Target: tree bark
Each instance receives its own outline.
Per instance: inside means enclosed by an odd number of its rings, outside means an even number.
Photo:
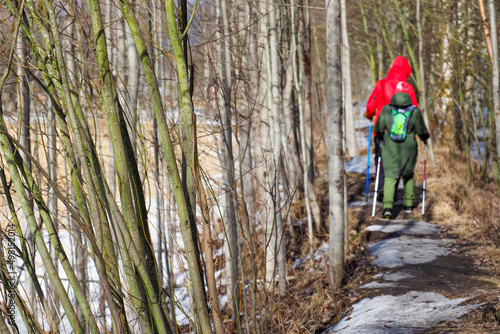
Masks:
[[[231,287],[228,291],[229,299],[232,300],[232,325],[234,329],[239,327],[239,275],[238,264],[239,258],[238,235],[235,207],[235,189],[233,148],[232,139],[232,126],[231,122],[232,116],[231,100],[232,88],[231,62],[232,62],[230,49],[231,37],[227,15],[226,0],[219,0],[216,8],[217,18],[217,27],[216,34],[217,44],[216,49],[217,55],[216,64],[218,76],[218,109],[221,127],[220,159],[222,171],[222,182],[221,186],[224,198],[223,202],[224,212],[223,222],[227,245],[225,253],[226,261],[226,273],[227,280],[231,282]]]
[[[421,99],[420,103],[424,121],[428,129],[430,128],[427,106],[426,85],[424,71],[423,42],[421,25],[420,6],[420,0],[417,0],[417,29],[419,44],[419,60],[421,91]],[[429,152],[432,164],[435,164],[435,160],[433,147],[433,143],[431,138],[427,139],[427,144],[429,148]]]
[[[343,120],[342,97],[342,64],[341,49],[342,45],[341,34],[341,13],[340,0],[334,0],[327,3],[326,7],[327,17],[327,62],[328,84],[328,146],[329,194],[329,252],[330,256],[329,271],[330,287],[333,291],[340,286],[344,277],[345,239],[344,235],[345,231],[344,216],[344,184],[345,180],[344,155],[342,144],[342,126]]]
[[[492,83],[493,103],[495,119],[496,152],[497,172],[497,185],[500,190],[500,82],[499,84],[500,77],[500,73],[498,59],[498,44],[497,27],[495,5],[494,0],[488,0],[488,6],[490,18],[490,31],[492,54]]]
[[[353,158],[356,154],[357,146],[355,134],[354,119],[352,104],[352,89],[351,85],[350,56],[350,49],[349,40],[347,32],[346,5],[346,0],[341,0],[342,39],[342,61],[343,69],[342,67],[343,82],[345,119],[346,141],[347,155]]]
[[[26,75],[25,70],[28,66],[28,58],[26,37],[22,36],[25,34],[20,33],[17,40],[17,50],[19,61],[16,66],[17,73],[19,80],[19,89],[17,105],[21,121],[20,136],[20,142],[26,149],[28,153],[31,153],[31,126],[30,122],[31,106],[31,100],[29,83],[27,73]],[[28,275],[26,281],[26,293],[29,299],[29,302],[34,313],[37,312],[36,294],[34,288],[34,283]],[[34,264],[35,248],[33,237],[29,228],[25,227],[24,233],[30,257],[30,262]],[[29,170],[31,171],[31,161],[26,154],[22,153],[21,154]],[[33,200],[30,200],[31,206],[33,209]],[[29,195],[30,199],[33,196]]]
[[[136,158],[138,156],[137,139],[137,124],[139,109],[138,101],[140,69],[137,51],[134,43],[134,39],[129,27],[125,23],[127,56],[128,64],[127,88],[129,97],[128,109],[129,113],[127,118],[127,128]],[[135,0],[130,0],[131,9],[135,7]],[[138,161],[142,161],[139,158]]]

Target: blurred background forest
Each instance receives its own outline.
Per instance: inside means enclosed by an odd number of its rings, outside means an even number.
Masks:
[[[395,56],[406,56],[413,70],[410,78],[430,132],[429,154],[435,179],[428,182],[434,204],[425,218],[461,221],[464,235],[475,238],[477,231],[485,232],[493,269],[498,252],[498,129],[498,66],[495,20],[500,1],[422,0],[291,1],[197,0],[135,0],[39,1],[3,0],[0,6],[0,143],[1,307],[4,317],[0,324],[0,333],[166,333],[187,332],[298,333],[313,332],[338,320],[349,300],[344,287],[351,274],[357,246],[355,238],[361,220],[347,206],[347,200],[356,199],[355,183],[364,190],[364,180],[345,173],[344,161],[367,154],[368,122],[364,117],[366,101],[377,80],[384,78]]]

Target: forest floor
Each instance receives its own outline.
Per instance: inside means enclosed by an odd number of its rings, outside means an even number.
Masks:
[[[500,197],[494,183],[484,183],[472,165],[470,182],[467,181],[467,167],[462,158],[447,150],[436,152],[436,166],[427,161],[427,179],[426,212],[422,217],[421,206],[423,163],[419,163],[415,171],[417,206],[411,214],[405,214],[402,209],[401,190],[395,204],[394,219],[389,220],[381,219],[382,204],[378,204],[375,218],[371,218],[373,191],[369,200],[365,203],[365,184],[366,176],[361,173],[348,173],[347,181],[348,189],[350,242],[347,261],[345,286],[333,295],[329,293],[324,258],[316,262],[318,270],[301,273],[297,270],[295,274],[309,277],[291,285],[291,290],[296,292],[302,315],[294,318],[293,325],[287,327],[287,333],[453,333],[500,333],[500,324],[497,313],[500,309],[500,284],[497,265],[500,261]],[[372,175],[371,188],[375,181]]]

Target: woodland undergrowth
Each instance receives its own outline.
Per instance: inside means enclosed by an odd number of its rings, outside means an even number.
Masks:
[[[426,203],[426,210],[423,220],[442,225],[446,233],[452,233],[461,242],[470,242],[477,245],[472,255],[494,284],[498,284],[497,278],[500,271],[500,196],[495,183],[482,181],[478,165],[472,164],[471,182],[467,182],[467,165],[463,163],[465,157],[445,148],[440,148],[435,151],[436,165],[427,160]],[[362,282],[371,277],[373,268],[367,267],[360,259],[366,255],[366,243],[362,231],[372,220],[367,206],[360,208],[349,208],[349,231],[350,239],[349,250],[346,256],[346,281],[344,287],[332,294],[329,288],[326,264],[326,259],[296,270],[290,270],[289,274],[295,278],[289,282],[287,289],[288,293],[285,298],[273,297],[274,305],[273,310],[272,333],[319,333],[337,322],[349,312],[351,305],[363,298],[354,288]],[[348,200],[360,199],[364,194],[365,175],[347,174]],[[419,156],[415,172],[416,188],[415,212],[419,217],[421,210],[421,199],[423,175],[423,150]],[[306,257],[308,247],[296,241],[288,246],[288,254],[294,259]],[[317,183],[318,195],[326,211],[328,197],[326,184],[327,180],[323,179]],[[328,241],[328,236],[318,232],[315,243],[318,247]],[[479,322],[496,321],[482,317],[467,320],[476,323],[477,328],[483,328]],[[298,230],[299,235],[306,232]]]

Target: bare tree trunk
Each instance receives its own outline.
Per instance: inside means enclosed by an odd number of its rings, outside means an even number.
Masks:
[[[268,30],[268,15],[260,21],[260,26],[261,38],[260,45],[263,49],[263,65],[268,69],[262,71],[266,81],[261,97],[265,99],[259,114],[260,118],[258,138],[259,142],[256,143],[256,162],[258,170],[257,177],[259,201],[261,212],[262,225],[264,229],[263,237],[264,257],[266,265],[265,270],[265,280],[267,289],[271,288],[274,281],[274,276],[276,267],[275,262],[275,254],[274,249],[275,241],[276,233],[273,233],[274,221],[274,210],[272,194],[272,178],[274,174],[272,155],[272,135],[270,123],[271,88],[269,83],[270,77],[270,60]],[[263,0],[260,4],[260,12],[264,13],[268,13],[268,2]]]
[[[158,134],[158,129],[154,112],[152,114],[154,129],[154,148],[155,170],[157,185],[156,193],[157,213],[157,221],[156,228],[158,235],[157,249],[156,250],[157,254],[158,270],[160,274],[160,283],[163,288],[164,284],[164,280],[163,280],[165,268],[163,253],[168,251],[164,247],[165,234],[164,203],[164,199],[163,192],[164,184],[163,180],[164,176],[163,169],[163,163],[160,150],[160,144]],[[162,28],[163,24],[162,13],[163,15],[162,1],[158,0],[153,0],[153,20],[152,24],[153,28],[151,33],[153,34],[155,43],[160,47],[162,46],[163,36],[163,32]],[[163,80],[164,70],[164,58],[160,57],[160,53],[157,48],[153,48],[153,55],[155,70],[155,72],[158,78],[158,84],[160,92],[164,92],[164,84]],[[163,99],[161,104],[165,105]]]
[[[230,37],[229,24],[227,16],[226,0],[219,0],[216,11],[218,20],[216,33],[217,43],[216,49],[217,55],[216,65],[219,78],[218,83],[218,100],[221,128],[220,158],[222,170],[222,188],[224,200],[224,214],[223,223],[227,238],[227,245],[225,254],[226,260],[226,270],[227,278],[231,283],[231,287],[228,291],[229,298],[232,300],[232,324],[233,328],[239,328],[239,323],[238,319],[239,313],[239,277],[238,262],[239,258],[238,239],[238,232],[236,220],[235,203],[234,193],[235,195],[234,163],[232,146],[231,103],[231,88],[232,84],[231,69]]]
[[[285,251],[281,209],[281,204],[279,188],[280,183],[279,180],[280,157],[282,153],[281,140],[281,123],[282,113],[281,106],[282,96],[280,84],[279,70],[280,66],[278,55],[277,17],[279,17],[279,7],[271,0],[268,6],[269,17],[268,28],[268,52],[269,56],[268,69],[271,87],[270,112],[269,122],[270,128],[271,154],[271,159],[268,166],[271,167],[269,171],[271,196],[273,197],[273,204],[274,208],[271,213],[274,217],[269,220],[273,222],[271,227],[267,229],[270,244],[272,261],[277,261],[279,277],[279,290],[280,296],[284,296],[286,292],[286,265],[284,257]],[[271,266],[270,264],[266,272],[269,276]]]
[[[303,82],[303,71],[299,70],[302,57],[302,49],[298,47],[302,41],[300,36],[298,33],[298,28],[300,24],[296,26],[295,21],[296,15],[295,10],[296,6],[294,1],[292,1],[292,15],[292,50],[294,50],[292,63],[293,65],[294,82],[297,93],[297,103],[299,115],[300,146],[302,153],[303,176],[304,194],[304,198],[306,209],[308,228],[309,251],[311,255],[313,252],[313,245],[314,239],[313,235],[314,231],[313,224],[313,218],[309,188],[311,187],[311,183],[309,180],[307,171],[309,167],[308,160],[307,148],[305,130],[304,109],[302,84]],[[316,221],[317,226],[319,226],[319,221]]]
[[[167,0],[166,5],[166,13],[169,36],[176,56],[177,78],[180,94],[181,111],[182,143],[183,154],[191,171],[191,182],[193,186],[201,186],[201,181],[196,185],[196,179],[199,174],[196,157],[196,118],[191,93],[191,86],[189,81],[188,64],[183,46],[184,28],[180,31],[176,21],[176,12],[173,0]],[[174,192],[180,213],[188,213],[186,217],[181,216],[181,228],[185,244],[190,251],[187,256],[191,278],[196,313],[199,319],[200,329],[205,333],[212,332],[205,292],[205,287],[199,257],[198,239],[196,227],[194,220],[194,205],[190,205],[189,201],[195,205],[194,191],[185,188],[184,197],[180,193],[184,188],[178,189],[174,188]],[[169,155],[167,162],[176,166],[175,156],[170,152],[172,145],[170,141],[164,148]],[[176,168],[170,168],[169,172],[173,185],[177,185],[180,180]],[[167,132],[161,140],[166,142],[170,140]],[[164,110],[155,110],[156,118],[162,117],[159,113]],[[186,187],[184,181],[182,187]]]
[[[291,29],[286,29],[287,34],[282,36],[285,52],[289,52],[287,56],[283,61],[285,79],[282,95],[282,104],[281,106],[283,115],[282,128],[281,143],[283,150],[280,161],[280,174],[282,178],[285,200],[284,210],[286,213],[286,223],[293,238],[295,239],[295,235],[292,224],[292,215],[289,214],[291,207],[296,197],[297,190],[302,183],[298,171],[301,167],[299,153],[297,145],[294,118],[294,108],[295,104],[292,98],[295,96],[292,94],[294,86],[293,75],[294,66],[293,61],[296,60],[295,45],[294,41],[295,37],[292,33]],[[285,12],[291,12],[290,16],[294,14],[294,10],[289,10]],[[282,21],[291,21],[289,18]]]
[[[346,0],[341,0],[342,41],[342,61],[343,69],[342,67],[343,82],[345,119],[346,119],[345,125],[346,133],[346,146],[347,150],[346,154],[351,157],[356,155],[357,148],[355,134],[354,120],[352,104],[351,72],[350,69],[350,49],[347,31],[346,6]]]
[[[497,186],[500,188],[500,126],[500,85],[499,81],[500,79],[498,59],[498,44],[497,27],[495,5],[493,0],[488,0],[488,4],[490,19],[490,30],[492,54],[492,68],[493,72],[492,77],[492,86],[493,98],[495,121],[496,151],[497,173],[496,177],[497,181]]]
[[[261,59],[258,54],[258,30],[250,27],[259,27],[257,11],[252,2],[240,0],[240,4],[244,5],[240,18],[240,36],[248,36],[242,42],[242,68],[246,81],[245,90],[246,106],[240,114],[239,144],[240,164],[240,185],[243,196],[243,209],[242,236],[245,254],[246,266],[241,265],[242,281],[248,265],[249,271],[251,304],[250,308],[246,307],[252,317],[254,334],[261,322],[257,320],[257,276],[254,241],[256,222],[256,175],[258,175],[254,155],[258,150],[258,139],[253,139],[259,124],[257,120],[259,107],[258,98],[260,92],[259,85],[261,81],[259,63]]]
[[[27,75],[24,69],[28,67],[28,47],[26,39],[21,33],[18,37],[17,42],[17,50],[19,61],[16,67],[17,73],[19,80],[19,89],[17,105],[21,121],[20,138],[20,142],[25,148],[28,153],[31,154],[31,138],[30,131],[31,127],[30,123],[31,105],[31,101],[29,83]],[[26,275],[26,291],[33,313],[37,313],[36,293],[34,288],[34,284],[30,276]],[[35,245],[32,233],[29,228],[25,227],[23,229],[30,258],[30,262],[34,265],[35,249]],[[26,164],[29,171],[31,172],[32,166],[31,159],[22,151],[21,155]],[[31,208],[33,209],[33,200],[29,194]]]
[[[248,226],[251,236],[246,236],[249,238],[254,234],[256,222],[256,209],[255,186],[254,184],[255,178],[253,173],[254,167],[252,152],[252,120],[257,102],[257,87],[259,80],[259,74],[257,48],[258,45],[256,36],[252,29],[248,29],[248,56],[242,58],[249,65],[242,68],[248,68],[247,74],[249,78],[247,86],[247,106],[240,115],[240,149],[242,189],[248,220]],[[245,13],[252,24],[253,22],[255,13],[248,1],[243,1],[245,8]],[[248,25],[253,27],[253,24]]]
[[[384,76],[384,72],[383,53],[383,48],[382,39],[381,37],[378,33],[376,36],[376,41],[377,45],[376,46],[377,54],[378,72],[377,70],[378,76],[378,80],[382,79]]]
[[[295,189],[290,191],[294,194],[297,187],[303,190],[303,180],[298,176],[302,174],[300,158],[297,140],[297,132],[296,123],[294,120],[294,108],[296,104],[294,100],[295,96],[293,93],[294,85],[294,71],[296,67],[297,55],[297,33],[298,29],[297,22],[297,12],[296,1],[292,0],[289,10],[284,10],[284,14],[289,13],[284,20],[289,27],[283,29],[282,39],[284,40],[283,45],[285,55],[283,61],[285,79],[284,79],[282,108],[283,110],[283,120],[284,134],[282,139],[283,143],[284,156],[288,173],[288,184]],[[293,197],[288,199],[292,203],[294,195]]]
[[[117,193],[116,178],[116,165],[111,136],[108,133],[108,159],[109,163],[108,172],[108,176],[107,178],[111,192],[116,197]],[[127,39],[124,35],[123,31],[127,29],[124,24],[124,19],[117,21],[118,28],[116,31],[117,35],[117,39],[121,52],[129,52],[124,48],[126,47],[125,43]],[[127,106],[130,104],[124,103],[123,90],[118,89],[121,87],[123,88],[122,80],[125,80],[125,78],[120,78],[117,80],[118,94],[119,100],[124,109],[127,110]],[[115,53],[117,54],[118,66],[117,71],[125,76],[125,59],[130,59],[130,57],[118,56],[118,52]],[[111,43],[108,47],[108,53],[111,55],[112,46]],[[112,3],[108,2],[109,7],[107,7],[108,12],[111,11],[111,4]]]
[[[371,73],[372,84],[374,87],[378,79],[375,57],[375,53],[372,46],[370,42],[370,37],[371,35],[369,31],[365,9],[364,0],[362,0],[359,2],[362,19],[366,44],[367,42],[368,52],[365,56],[369,65]]]
[[[128,66],[128,71],[127,88],[130,101],[129,104],[129,112],[127,122],[128,132],[131,139],[132,146],[137,157],[138,156],[137,139],[137,123],[139,110],[138,102],[139,80],[139,72],[140,72],[138,56],[133,37],[127,24],[125,24],[126,28],[126,42]],[[130,0],[131,7],[133,8],[135,4],[135,0]],[[141,159],[137,160],[141,162]]]
[[[301,144],[303,157],[304,181],[308,183],[307,188],[307,194],[312,215],[317,229],[322,225],[321,212],[318,201],[314,183],[315,173],[314,154],[313,121],[311,86],[312,82],[311,73],[312,69],[311,64],[310,37],[311,37],[310,30],[309,9],[304,7],[300,1],[299,3],[301,8],[299,11],[299,32],[297,46],[298,44],[298,78],[299,82],[297,90],[301,97],[302,102],[298,105],[302,114],[302,124],[300,129],[301,140],[305,141],[305,146]],[[306,187],[304,184],[304,189],[306,192]]]
[[[174,212],[175,200],[172,195],[171,183],[167,172],[165,175],[165,196],[169,205],[167,205],[165,215],[166,222],[163,226],[167,225],[168,229],[164,235],[166,235],[165,252],[165,263],[167,267],[167,284],[170,300],[172,323],[177,324],[176,315],[176,305],[174,295],[174,289],[175,279],[173,261],[175,255],[174,238],[176,231],[176,225],[175,220],[172,214]],[[169,168],[165,162],[163,164],[165,170]]]
[[[345,179],[344,158],[344,154],[342,146],[342,125],[343,121],[342,98],[342,78],[341,67],[342,63],[341,50],[341,11],[340,0],[334,0],[326,4],[327,18],[327,55],[328,89],[328,147],[329,193],[330,203],[329,214],[330,234],[329,238],[330,265],[329,269],[330,287],[332,291],[341,286],[342,280],[344,276],[345,228],[344,219],[344,185]]]
[[[429,129],[429,120],[427,107],[426,86],[424,71],[423,46],[423,41],[421,28],[420,5],[420,0],[417,0],[417,30],[419,42],[419,62],[420,72],[421,94],[421,99],[420,103],[423,116],[425,124]],[[432,164],[435,164],[435,160],[433,147],[433,143],[431,138],[427,139],[427,144],[429,148],[429,152]]]

